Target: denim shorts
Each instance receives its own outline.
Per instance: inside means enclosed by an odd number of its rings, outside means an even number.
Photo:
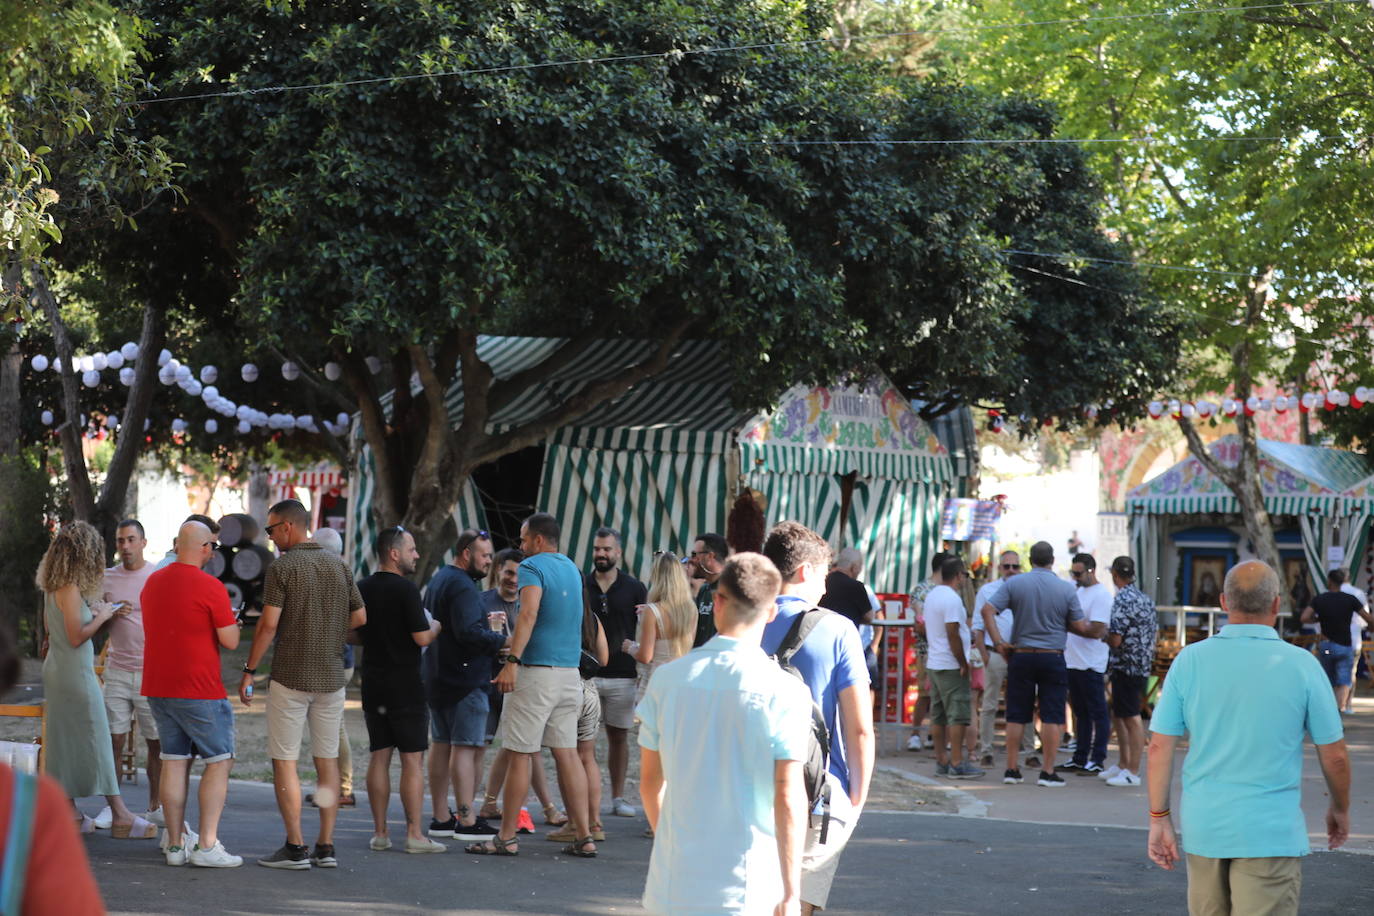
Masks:
[[[429,703],[431,737],[434,742],[459,746],[486,747],[486,730],[489,707],[488,696],[484,687],[472,688],[461,700],[455,703],[441,704]]]
[[[1352,663],[1355,659],[1353,646],[1341,645],[1328,640],[1320,643],[1318,647],[1318,658],[1332,686],[1351,686]]]
[[[232,758],[234,754],[234,716],[228,700],[193,699],[150,697],[149,704],[157,722],[161,743],[160,759],[165,760],[188,760],[195,754],[208,764]]]

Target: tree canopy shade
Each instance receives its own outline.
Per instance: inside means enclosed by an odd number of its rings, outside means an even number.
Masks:
[[[199,309],[229,311],[255,336],[283,347],[339,353],[379,470],[377,511],[386,523],[403,522],[436,558],[442,525],[473,468],[540,439],[580,413],[659,371],[680,340],[706,337],[722,343],[721,367],[759,407],[794,382],[883,371],[912,384],[999,398],[1033,422],[1080,408],[1088,391],[1136,413],[1170,363],[1173,325],[1120,265],[1092,269],[1067,297],[1004,253],[1010,242],[1122,255],[1096,232],[1096,193],[1076,152],[953,145],[915,152],[887,145],[796,145],[796,140],[1045,136],[1055,128],[1050,112],[1026,101],[994,102],[971,90],[890,79],[873,63],[807,41],[821,35],[830,11],[822,2],[616,3],[578,0],[552,5],[337,0],[309,4],[142,1],[136,6],[157,28],[149,74],[160,92],[140,113],[141,130],[166,135],[185,168],[186,205],[151,213],[110,247],[129,252],[212,244],[217,281],[178,293]],[[606,336],[656,341],[648,356],[517,429],[491,429],[486,418]],[[475,353],[478,333],[554,335],[571,340],[545,364],[497,384]],[[449,430],[442,394],[454,379],[465,389],[463,422]],[[1112,333],[1107,317],[1131,315],[1158,333],[1140,341]],[[376,378],[363,367],[365,356],[382,357],[390,371]],[[544,67],[544,63],[625,56],[635,59]],[[397,388],[386,410],[379,395],[386,379]],[[697,54],[696,49],[743,45],[755,49]]]

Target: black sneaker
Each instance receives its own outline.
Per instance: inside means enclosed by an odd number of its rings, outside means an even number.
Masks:
[[[432,819],[427,832],[430,837],[453,837],[458,827],[456,816],[452,816],[446,821],[442,822]]]
[[[1008,769],[1004,771],[1003,784],[1022,784],[1023,778],[1020,769]]]
[[[310,860],[311,864],[318,867],[332,868],[337,867],[337,860],[335,856],[335,848],[333,844],[321,844],[317,843],[314,847]]]
[[[1055,771],[1077,771],[1083,769],[1083,764],[1071,760],[1063,764],[1059,764],[1054,767]]]
[[[1041,766],[1041,762],[1039,757],[1035,755],[1031,755],[1026,758],[1025,763],[1029,768],[1037,768]]]
[[[1037,783],[1041,787],[1063,787],[1067,784],[1063,778],[1053,773],[1041,770]]]
[[[476,842],[491,839],[499,834],[499,830],[488,823],[485,819],[477,817],[473,825],[457,825],[452,835],[456,840],[471,841]]]
[[[258,860],[258,864],[265,867],[281,869],[302,870],[307,870],[311,868],[311,863],[308,846],[302,845],[297,845],[286,843],[273,854]]]
[[[1089,761],[1080,768],[1078,775],[1083,776],[1089,776],[1098,774],[1104,771],[1104,767],[1100,764]]]

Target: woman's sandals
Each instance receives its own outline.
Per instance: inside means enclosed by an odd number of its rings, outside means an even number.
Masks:
[[[562,849],[563,853],[570,856],[584,858],[593,858],[597,856],[597,852],[594,848],[589,850],[587,846],[594,846],[594,841],[590,835],[577,840]]]
[[[497,835],[491,841],[479,842],[470,844],[463,849],[466,854],[515,857],[519,854],[517,838],[504,839]],[[518,848],[511,850],[513,846]]]

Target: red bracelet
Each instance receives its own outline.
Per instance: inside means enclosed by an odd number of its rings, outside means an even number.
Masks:
[[[1157,812],[1152,810],[1150,813],[1150,818],[1160,818],[1169,817],[1171,813],[1170,809],[1167,808],[1162,811]]]

